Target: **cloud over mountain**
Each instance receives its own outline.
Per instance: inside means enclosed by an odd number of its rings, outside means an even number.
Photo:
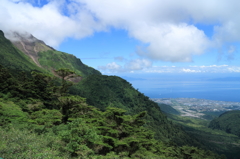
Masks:
[[[66,37],[83,38],[92,35],[93,33],[101,28],[100,24],[94,20],[94,18],[85,9],[81,9],[81,11],[69,14],[71,10],[72,11],[75,9],[69,9],[69,13],[67,16],[63,13],[65,9],[72,6],[72,4],[67,4],[67,6],[63,6],[66,4],[64,1],[50,1],[45,5],[41,7],[35,7],[23,0],[15,3],[9,0],[2,0],[0,6],[0,18],[1,20],[0,25],[0,29],[6,32],[9,31],[28,32],[32,34],[39,39],[44,40],[48,44],[52,46],[57,47]]]
[[[70,1],[62,0],[2,0],[0,6],[0,29],[7,31],[11,30],[16,31],[25,31],[29,32],[38,38],[45,41],[49,45],[56,47],[68,37],[78,38],[82,38],[93,35],[95,32],[106,31],[113,27],[117,29],[123,29],[127,31],[129,36],[138,40],[145,44],[137,51],[138,55],[149,59],[176,62],[192,62],[192,55],[200,55],[210,48],[218,48],[225,44],[225,42],[231,43],[240,41],[240,36],[238,32],[240,29],[239,9],[240,3],[238,0],[213,0],[209,1],[205,0],[198,1],[184,0],[179,1],[149,0],[122,0],[117,2],[110,0],[72,0]],[[206,25],[211,27],[213,31],[213,35],[209,36],[202,29],[198,27],[198,24]]]

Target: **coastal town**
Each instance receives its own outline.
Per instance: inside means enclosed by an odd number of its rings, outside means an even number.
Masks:
[[[182,116],[186,116],[199,117],[203,116],[205,112],[224,112],[234,110],[240,110],[240,102],[236,102],[220,101],[208,100],[204,99],[190,98],[154,98],[150,99],[157,103],[170,105],[172,107],[180,112]]]

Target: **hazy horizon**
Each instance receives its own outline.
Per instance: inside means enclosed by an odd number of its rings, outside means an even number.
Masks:
[[[145,76],[134,76],[130,74],[126,75],[120,76],[125,79],[132,84],[133,87],[143,93],[147,96],[151,98],[193,98],[214,100],[221,101],[225,101],[240,102],[239,94],[240,94],[240,74],[163,74],[158,76],[151,74],[145,74]]]

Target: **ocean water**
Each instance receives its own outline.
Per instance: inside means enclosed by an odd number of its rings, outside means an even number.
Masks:
[[[175,76],[171,76],[163,77],[149,77],[135,78],[137,79],[130,78],[129,82],[132,83],[133,87],[134,87],[147,96],[151,98],[192,98],[207,99],[212,100],[225,101],[240,102],[240,77],[227,77],[206,75],[204,76]]]
[[[193,82],[189,81],[188,83],[176,82],[161,82],[161,83],[160,87],[152,88],[151,89],[147,88],[141,88],[138,90],[151,98],[194,98],[205,99],[223,101],[229,101],[240,102],[240,84],[236,82]]]

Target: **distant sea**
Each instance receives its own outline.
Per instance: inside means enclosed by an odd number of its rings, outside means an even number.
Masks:
[[[126,77],[128,76],[122,77],[132,83],[133,87],[137,89],[143,93],[147,96],[151,98],[195,98],[213,100],[221,101],[225,101],[240,102],[240,77],[238,74],[234,75],[233,74],[229,75],[215,75],[217,74],[211,75],[212,74],[196,75],[197,74],[189,75],[191,74],[185,75],[180,74],[176,75],[147,75],[139,77]]]

